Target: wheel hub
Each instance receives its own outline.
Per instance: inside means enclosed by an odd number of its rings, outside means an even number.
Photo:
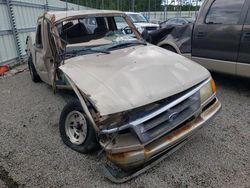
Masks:
[[[72,111],[67,115],[65,123],[65,130],[66,134],[71,142],[74,144],[78,145],[83,144],[86,138],[87,134],[87,124],[86,119],[82,113],[78,111]]]
[[[83,125],[78,122],[77,123],[77,124],[75,128],[78,130],[82,130],[81,129]]]

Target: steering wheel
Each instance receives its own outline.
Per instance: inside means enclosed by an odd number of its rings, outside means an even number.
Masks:
[[[132,29],[128,26],[125,27],[121,29],[124,34],[132,34]]]

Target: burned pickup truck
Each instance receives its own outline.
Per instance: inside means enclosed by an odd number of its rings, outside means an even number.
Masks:
[[[36,82],[42,80],[56,89],[63,88],[72,88],[79,99],[67,103],[61,114],[59,125],[60,132],[63,142],[72,149],[85,154],[94,150],[97,146],[101,146],[101,151],[105,152],[108,160],[106,164],[103,164],[100,168],[104,175],[114,182],[120,183],[128,180],[138,175],[153,166],[187,142],[195,132],[199,129],[220,110],[221,105],[216,96],[216,86],[210,74],[206,69],[186,58],[153,45],[146,43],[126,14],[116,11],[108,11],[93,10],[89,11],[48,12],[38,18],[36,34],[27,38],[27,50],[29,58],[29,66],[32,79]],[[128,24],[123,28],[117,29],[116,18],[123,19]]]

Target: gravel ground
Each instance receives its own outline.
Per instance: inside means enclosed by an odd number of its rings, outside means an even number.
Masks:
[[[89,155],[82,155],[70,149],[63,144],[59,136],[58,123],[60,113],[66,101],[72,97],[70,93],[64,92],[60,92],[53,94],[52,89],[47,85],[43,83],[36,84],[30,81],[29,73],[25,71],[14,76],[8,77],[0,80],[0,176],[0,187],[36,187],[118,187],[102,177],[96,168],[102,161],[97,158],[95,154]],[[179,150],[155,167],[137,178],[127,183],[118,186],[121,187],[228,187],[250,187],[250,82],[248,80],[215,74],[214,77],[217,83],[218,91],[218,96],[223,104],[223,108],[221,112],[212,122],[199,132],[195,138]]]

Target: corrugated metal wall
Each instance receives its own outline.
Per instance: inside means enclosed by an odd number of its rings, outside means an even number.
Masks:
[[[71,10],[79,10],[88,9],[87,7],[79,6],[74,4],[68,3],[66,6],[66,3],[58,0],[0,0],[0,64],[14,64],[19,62],[25,59],[26,54],[25,50],[26,46],[25,42],[26,38],[30,33],[35,31],[37,18],[46,10],[66,10],[66,7]]]

